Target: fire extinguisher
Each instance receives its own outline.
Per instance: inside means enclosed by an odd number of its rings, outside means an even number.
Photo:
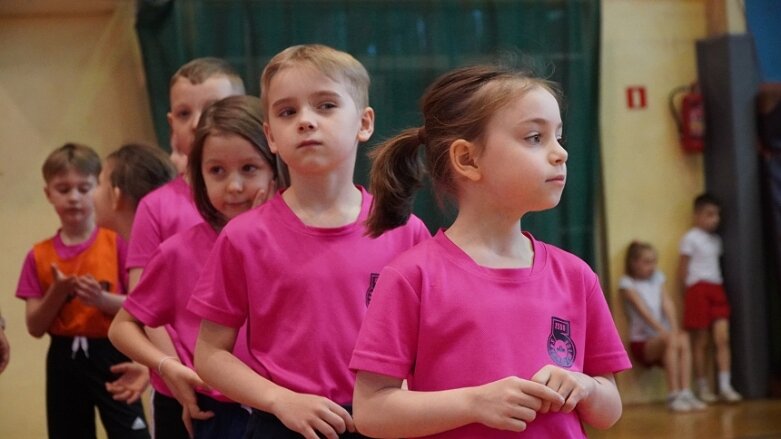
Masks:
[[[690,85],[678,87],[670,93],[669,102],[670,110],[678,128],[681,146],[685,152],[701,152],[704,148],[705,124],[704,103],[697,82]],[[677,97],[682,94],[680,109],[679,111],[675,103]]]

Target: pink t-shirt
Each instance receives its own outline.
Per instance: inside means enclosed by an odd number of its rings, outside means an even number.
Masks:
[[[151,192],[141,199],[137,208],[131,231],[127,262],[127,269],[144,268],[151,258],[158,246],[166,239],[203,221],[193,201],[190,187],[180,175],[170,182]]]
[[[204,264],[217,238],[217,233],[208,223],[202,222],[183,232],[177,234],[163,242],[145,268],[142,279],[123,305],[126,310],[145,325],[151,327],[156,327],[165,325],[174,343],[178,356],[187,367],[193,368],[194,349],[200,326],[201,318],[185,309]],[[246,341],[246,330],[241,328],[233,353],[245,363],[249,363],[250,359]],[[203,393],[221,401],[230,401],[217,391],[203,391]]]
[[[224,229],[210,255],[188,308],[202,317],[228,327],[239,327],[248,320],[248,343],[255,364],[250,365],[258,374],[292,391],[320,395],[340,404],[351,403],[355,376],[348,368],[348,362],[376,279],[382,267],[398,254],[431,236],[423,223],[414,215],[406,225],[390,231],[375,239],[366,236],[363,224],[367,218],[372,197],[362,188],[363,201],[358,220],[353,224],[336,228],[318,228],[305,226],[279,195],[263,205],[232,220]]]
[[[16,290],[16,297],[23,299],[43,297],[44,292],[37,274],[35,258],[32,250],[26,255]],[[75,258],[95,243],[99,228],[96,227],[89,239],[87,241],[73,245],[67,245],[62,241],[59,229],[53,238],[55,250],[58,256],[62,259],[68,259]],[[121,283],[117,287],[117,291],[121,294],[126,294],[127,288],[127,281],[126,262],[128,249],[127,244],[121,237],[117,236],[117,254],[119,270],[118,277]]]
[[[170,182],[154,190],[142,198],[136,210],[130,237],[127,261],[127,269],[144,268],[150,260],[161,243],[174,235],[202,222],[202,218],[199,214],[192,198],[191,189],[181,175]],[[167,396],[172,396],[164,382],[154,370],[150,369],[150,382],[155,390]],[[176,337],[171,328],[165,327],[172,339]]]
[[[611,373],[630,368],[631,364],[620,339],[595,273],[580,259],[557,248],[533,239],[534,259],[532,267],[524,269],[493,269],[479,266],[441,231],[434,238],[405,253],[386,267],[380,275],[350,363],[350,368],[408,380],[409,389],[419,391],[434,391],[481,385],[511,376],[529,379],[544,366],[550,364],[592,375]],[[538,415],[523,434],[492,429],[481,424],[472,424],[430,437],[441,438],[515,438],[524,437],[557,438],[586,437],[577,413]]]

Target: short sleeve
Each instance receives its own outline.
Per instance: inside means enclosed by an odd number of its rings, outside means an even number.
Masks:
[[[619,289],[630,290],[635,288],[633,280],[628,276],[624,275],[620,278],[619,283]]]
[[[126,264],[126,269],[140,268],[144,268],[151,258],[155,251],[162,241],[158,218],[156,218],[153,211],[150,207],[146,196],[140,202],[137,209],[132,226]]]
[[[407,378],[414,367],[418,339],[420,306],[418,291],[408,280],[392,267],[386,267],[380,274],[365,318],[361,328],[349,367],[353,370],[361,370],[399,378]]]
[[[175,296],[177,276],[171,273],[171,256],[163,251],[161,246],[155,253],[147,265],[138,283],[126,300],[123,306],[131,315],[148,327],[158,327],[173,322],[175,311]]]
[[[692,255],[694,251],[694,244],[689,233],[687,233],[681,240],[679,246],[679,250],[680,254],[688,256]]]
[[[631,368],[631,364],[614,322],[598,280],[595,280],[592,288],[587,297],[586,310],[587,321],[585,354],[583,372],[591,376],[609,373],[614,373]]]
[[[30,250],[24,260],[16,292],[16,297],[23,299],[43,297],[44,293],[42,290],[42,286],[38,277],[35,259],[33,251]]]
[[[192,295],[187,305],[188,310],[202,318],[212,321],[224,326],[238,328],[246,321],[248,313],[248,294],[242,254],[231,241],[226,233],[222,233],[218,238],[205,264]]]

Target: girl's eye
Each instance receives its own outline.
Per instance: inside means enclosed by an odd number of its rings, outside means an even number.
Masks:
[[[223,173],[223,168],[218,166],[213,166],[208,169],[209,174],[215,175],[219,175]]]
[[[542,137],[542,135],[540,134],[535,134],[528,136],[524,139],[532,143],[537,144],[541,143]]]
[[[292,108],[285,108],[283,109],[282,109],[277,113],[278,117],[288,117],[296,113],[295,112]]]
[[[557,138],[558,143],[563,147],[566,147],[566,138],[565,138],[562,136],[561,136]]]
[[[259,168],[255,165],[251,164],[247,164],[242,167],[242,171],[246,173],[250,173],[255,171]]]

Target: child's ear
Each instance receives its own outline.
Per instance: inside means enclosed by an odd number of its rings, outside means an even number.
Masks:
[[[270,149],[272,153],[276,154],[278,153],[278,149],[275,143],[275,141],[269,125],[268,122],[264,122],[263,125],[264,134],[265,134]]]
[[[373,133],[374,129],[375,112],[372,107],[366,107],[363,111],[361,118],[361,125],[358,134],[358,138],[359,142],[365,142],[369,140]]]
[[[52,202],[51,197],[50,190],[47,184],[43,189],[46,197],[47,199],[50,203]]]
[[[112,210],[116,211],[120,210],[123,206],[125,199],[124,195],[119,187],[113,187]]]
[[[462,139],[458,139],[451,143],[449,150],[450,161],[457,175],[460,175],[472,181],[479,181],[482,177],[482,173],[477,164],[476,158],[477,152],[477,146],[472,142]]]

